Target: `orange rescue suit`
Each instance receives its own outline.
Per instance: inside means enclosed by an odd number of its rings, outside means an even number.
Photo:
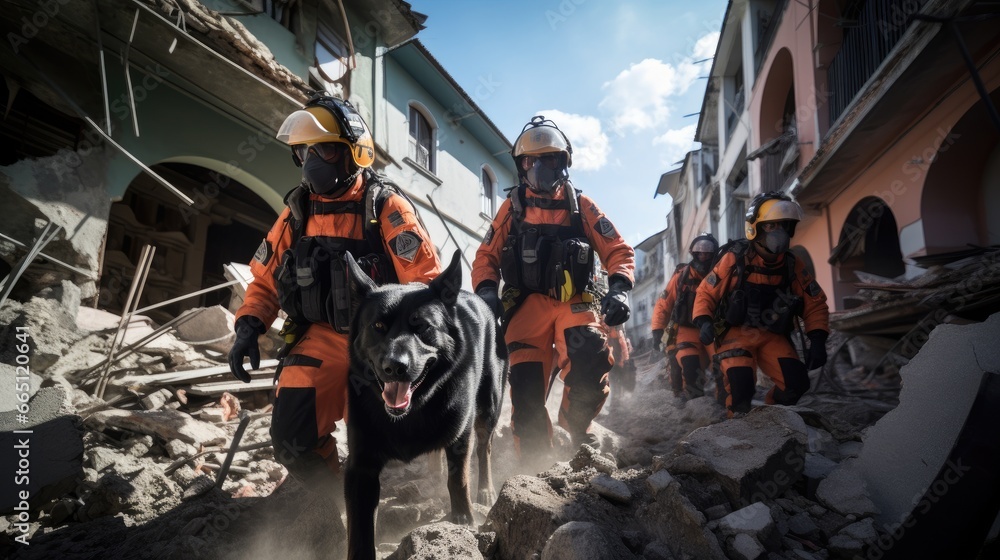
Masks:
[[[345,417],[348,379],[348,335],[335,332],[328,323],[314,323],[309,325],[289,355],[285,357],[277,388],[272,428],[276,457],[285,465],[311,448],[327,461],[332,469],[336,469],[336,440],[329,435],[336,429],[335,423]],[[420,226],[412,206],[404,197],[394,193],[386,199],[379,214],[379,229],[385,254],[390,258],[400,283],[417,282],[427,283],[440,273],[441,267],[436,251],[424,229]],[[269,326],[276,318],[279,308],[275,273],[281,262],[281,257],[294,241],[290,218],[290,209],[286,207],[272,227],[250,265],[254,280],[248,286],[244,301],[235,318],[250,314]],[[352,213],[308,215],[305,227],[304,236],[364,239],[364,215]],[[365,193],[364,182],[360,182],[335,200],[310,193],[310,201],[320,202],[343,201],[362,201]]]

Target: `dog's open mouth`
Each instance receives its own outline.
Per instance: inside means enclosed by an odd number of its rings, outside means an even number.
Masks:
[[[386,411],[391,415],[399,417],[405,415],[409,410],[413,393],[419,387],[426,377],[428,372],[436,361],[433,358],[428,360],[427,364],[419,377],[412,383],[407,381],[391,382],[385,382],[383,386],[382,397],[385,403]]]

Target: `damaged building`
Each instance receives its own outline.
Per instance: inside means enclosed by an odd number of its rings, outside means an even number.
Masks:
[[[489,223],[501,187],[514,183],[509,141],[416,38],[426,18],[403,2],[304,1],[291,3],[227,0],[188,2],[131,0],[86,2],[11,2],[0,17],[6,39],[0,64],[4,117],[0,122],[0,180],[10,212],[0,227],[2,275],[24,266],[22,287],[46,281],[45,270],[68,276],[82,287],[84,304],[122,313],[145,245],[155,248],[138,308],[179,300],[147,311],[150,317],[162,323],[189,308],[228,302],[229,290],[210,290],[233,280],[224,276],[225,263],[247,263],[283,206],[283,196],[300,181],[287,147],[274,138],[278,125],[315,90],[325,90],[352,101],[371,127],[378,152],[375,167],[403,188],[416,204],[420,217],[443,255],[460,248],[469,262]],[[33,264],[21,265],[50,221],[49,241]]]

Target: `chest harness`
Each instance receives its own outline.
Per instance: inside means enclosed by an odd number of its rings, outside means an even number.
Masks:
[[[522,298],[531,293],[540,293],[564,302],[590,289],[596,272],[594,252],[585,234],[583,221],[579,207],[579,191],[573,190],[572,195],[564,199],[554,199],[525,196],[526,186],[522,185],[510,190],[512,224],[500,257],[500,266],[502,278],[507,286],[517,289]],[[567,210],[570,214],[570,225],[546,224],[533,224],[524,220],[528,206],[547,211]]]
[[[284,199],[291,212],[287,220],[292,230],[291,247],[285,251],[275,273],[279,305],[288,314],[289,320],[299,327],[314,323],[330,324],[337,332],[346,333],[349,327],[351,303],[348,267],[343,257],[349,251],[364,272],[379,285],[397,281],[394,267],[384,248],[378,218],[386,200],[394,194],[401,194],[396,186],[386,182],[375,174],[366,171],[366,185],[363,197],[355,201],[319,201],[310,199],[308,189],[301,185],[289,192]],[[309,217],[330,214],[353,214],[363,217],[363,238],[320,236],[304,236]]]
[[[680,326],[693,327],[695,326],[692,320],[693,305],[697,289],[702,280],[692,278],[690,265],[682,265],[677,285],[677,294],[670,321]]]
[[[726,327],[744,325],[767,330],[774,333],[787,335],[791,333],[795,326],[795,317],[803,313],[804,305],[803,299],[792,292],[791,286],[795,273],[795,258],[792,252],[784,252],[785,266],[772,268],[746,264],[746,257],[750,242],[746,240],[736,240],[728,247],[720,249],[719,255],[724,255],[727,250],[736,256],[736,263],[733,268],[737,281],[722,300],[717,312],[717,317],[724,320]],[[747,277],[752,273],[768,276],[781,276],[780,281],[775,284],[763,284],[750,282]]]

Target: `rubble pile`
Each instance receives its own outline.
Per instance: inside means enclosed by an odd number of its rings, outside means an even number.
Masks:
[[[607,405],[592,428],[600,447],[572,449],[568,433],[554,425],[554,453],[526,467],[516,457],[509,427],[510,406],[506,402],[493,447],[494,475],[500,495],[493,506],[475,505],[476,526],[462,527],[443,522],[449,509],[442,458],[433,454],[408,464],[393,463],[384,472],[376,533],[379,558],[537,558],[541,560],[607,558],[681,559],[686,558],[770,559],[854,558],[879,543],[877,513],[857,468],[866,420],[885,413],[877,407],[847,420],[834,414],[843,403],[810,393],[800,407],[762,407],[743,418],[729,421],[711,396],[684,401],[673,398],[659,377],[664,361],[641,362],[635,393]],[[29,428],[61,442],[59,460],[68,467],[33,488],[27,548],[13,539],[22,533],[16,513],[0,520],[4,534],[0,549],[6,557],[226,558],[325,557],[343,547],[343,535],[331,529],[330,509],[316,503],[318,491],[300,486],[274,458],[269,435],[271,370],[256,371],[249,386],[231,380],[224,362],[233,316],[223,308],[193,310],[183,328],[162,329],[144,317],[133,316],[110,368],[106,365],[121,317],[79,306],[70,289],[49,289],[24,303],[9,300],[0,313],[5,337],[21,326],[32,334],[31,425],[17,425],[8,401],[0,412],[2,430]],[[94,396],[102,376],[108,379],[104,398]],[[554,419],[560,399],[551,396],[548,405]],[[240,440],[233,442],[241,421],[247,427]],[[338,448],[342,459],[347,456],[345,436]],[[11,349],[4,348],[3,362],[12,363]],[[1,504],[8,515],[14,504]]]

